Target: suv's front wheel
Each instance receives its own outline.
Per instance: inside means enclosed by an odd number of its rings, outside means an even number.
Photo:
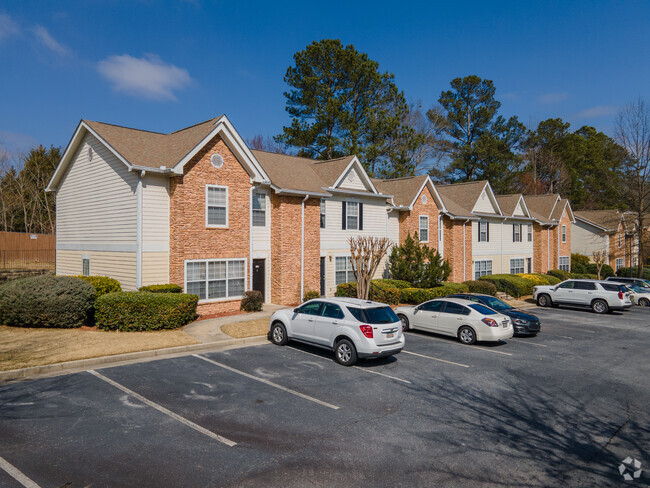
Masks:
[[[607,302],[603,300],[594,300],[591,305],[592,310],[596,313],[600,314],[604,314],[608,312],[609,308]]]
[[[344,366],[351,366],[355,364],[357,360],[357,354],[356,349],[352,342],[347,339],[342,339],[336,344],[335,349],[335,357],[338,363]]]
[[[271,341],[275,344],[281,346],[285,346],[288,342],[288,338],[287,334],[286,329],[283,324],[279,322],[275,322],[272,326],[271,331]]]
[[[545,294],[539,294],[537,300],[537,304],[542,307],[549,307],[552,305],[552,301],[549,295]]]

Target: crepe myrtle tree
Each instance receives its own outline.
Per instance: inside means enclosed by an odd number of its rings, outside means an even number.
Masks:
[[[361,299],[367,300],[369,296],[370,286],[371,280],[375,273],[381,261],[386,255],[392,243],[388,238],[383,237],[357,236],[349,239],[351,254],[351,263],[357,284],[357,297]]]
[[[597,272],[597,277],[599,281],[601,278],[601,273],[603,267],[606,263],[608,259],[608,255],[606,251],[602,250],[596,250],[592,252],[592,261],[596,264]]]

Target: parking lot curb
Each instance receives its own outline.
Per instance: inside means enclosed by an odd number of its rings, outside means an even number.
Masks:
[[[131,362],[143,359],[171,357],[192,353],[214,351],[237,346],[259,345],[268,343],[267,336],[256,336],[239,339],[228,339],[219,341],[167,348],[112,355],[64,362],[26,368],[4,371],[0,371],[0,384],[39,376],[64,374],[103,365],[126,362]]]

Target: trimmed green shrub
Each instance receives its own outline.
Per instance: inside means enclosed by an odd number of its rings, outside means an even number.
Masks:
[[[451,273],[451,267],[448,261],[443,259],[436,249],[429,248],[427,244],[420,243],[416,232],[413,238],[410,233],[400,246],[394,246],[389,257],[389,267],[391,276],[398,280],[405,281],[416,287],[427,288],[436,286],[448,278]]]
[[[616,276],[623,277],[638,277],[638,267],[622,267],[617,270]],[[650,279],[650,267],[643,267],[643,274],[642,279]]]
[[[412,287],[412,284],[407,281],[392,279],[379,279],[375,280],[372,280],[373,283],[378,284],[383,284],[395,288],[399,289],[408,288]]]
[[[41,275],[8,281],[0,286],[0,323],[11,326],[26,327],[70,328],[82,326],[89,318],[92,312],[96,294],[95,288],[87,282],[68,276]]]
[[[303,301],[307,301],[313,299],[321,297],[320,292],[311,290],[313,291],[307,291],[304,296],[303,299]]]
[[[531,295],[533,291],[533,287],[535,284],[529,280],[516,275],[504,274],[497,274],[493,275],[480,276],[479,281],[487,281],[495,285],[496,289],[499,291],[504,292],[514,297],[518,298],[525,295]]]
[[[454,283],[446,282],[440,286],[426,289],[420,288],[407,288],[401,290],[401,303],[419,304],[432,299],[442,297],[456,293],[469,292],[469,286],[463,283]]]
[[[548,283],[548,284],[553,286],[558,284],[565,280],[563,280],[554,276],[550,275],[540,275],[543,276],[547,279]]]
[[[574,270],[578,267],[582,267],[588,265],[590,262],[590,258],[586,255],[585,255],[578,253],[572,253],[570,258],[571,262],[571,269]],[[583,271],[578,271],[581,272]]]
[[[249,312],[254,312],[262,310],[263,302],[262,292],[255,290],[245,292],[240,305],[240,309]]]
[[[369,293],[369,300],[396,305],[400,303],[401,293],[400,289],[381,283],[382,280],[373,280],[371,283]],[[348,297],[357,298],[357,282],[350,282],[338,285],[335,296],[340,297]]]
[[[139,290],[140,292],[163,293],[182,293],[182,286],[175,284],[157,284],[155,285],[148,285],[140,287]]]
[[[587,263],[586,265],[582,265],[572,266],[572,272],[575,273],[582,274],[597,275],[597,265],[594,263]],[[604,264],[601,270],[601,278],[604,279],[610,276],[614,276],[615,274],[611,266]]]
[[[104,295],[98,298],[95,303],[95,320],[98,327],[107,330],[132,331],[144,331],[179,328],[194,320],[198,301],[198,295],[188,294],[137,292],[117,292]]]
[[[549,285],[548,276],[544,275],[534,274],[523,273],[525,274],[517,274],[517,276],[519,276],[525,279],[532,281],[534,285]]]
[[[496,296],[497,290],[494,284],[486,281],[468,280],[463,283],[468,286],[469,292],[476,293],[491,295],[492,296]]]
[[[85,281],[92,285],[95,289],[96,293],[96,297],[98,297],[108,293],[117,292],[121,291],[121,287],[120,282],[112,278],[105,276],[86,276],[78,275],[74,277]]]
[[[549,270],[547,273],[548,275],[553,276],[562,280],[562,281],[572,278],[571,273],[567,272],[567,271],[556,269],[552,270]]]

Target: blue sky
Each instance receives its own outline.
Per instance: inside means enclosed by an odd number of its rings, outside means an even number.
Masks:
[[[612,136],[615,113],[638,96],[650,99],[650,45],[647,35],[650,19],[650,1],[633,1],[393,2],[329,2],[159,1],[150,0],[24,1],[8,0],[0,3],[0,144],[12,150],[24,150],[35,144],[66,146],[80,118],[163,132],[177,130],[225,112],[243,137],[277,135],[289,121],[285,108],[283,76],[294,54],[315,39],[338,38],[379,62],[381,70],[395,73],[396,83],[410,101],[420,100],[425,107],[432,105],[453,78],[472,74],[494,80],[504,116],[516,114],[528,126],[550,117],[560,117],[571,123],[573,129],[590,124]]]

